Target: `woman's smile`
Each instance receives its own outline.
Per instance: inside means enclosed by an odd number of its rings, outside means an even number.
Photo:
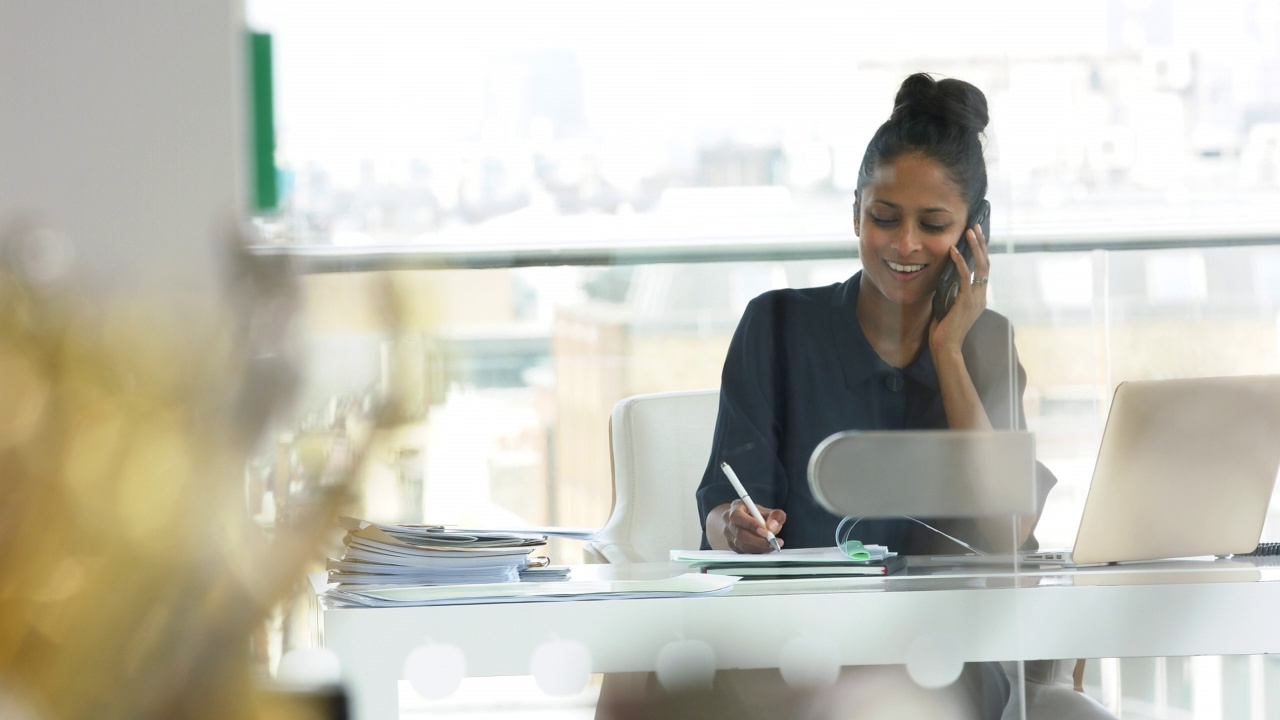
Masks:
[[[896,273],[906,276],[913,276],[928,267],[928,264],[902,264],[891,261],[885,260],[885,264]]]

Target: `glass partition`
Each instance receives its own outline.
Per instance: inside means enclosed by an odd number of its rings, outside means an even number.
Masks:
[[[460,523],[601,526],[612,504],[607,432],[610,410],[622,398],[641,393],[716,388],[727,344],[746,301],[765,289],[829,284],[858,270],[857,260],[828,260],[392,272],[388,275],[416,312],[400,336],[383,335],[371,305],[376,274],[318,274],[303,278],[308,378],[300,405],[308,412],[301,424],[320,425],[326,409],[342,398],[371,402],[390,388],[408,392],[417,434],[406,444],[422,467],[422,494],[407,498],[396,493],[397,449],[388,449],[385,483],[371,483],[365,500],[370,516],[389,521],[427,516],[456,518]],[[1038,456],[1059,478],[1036,533],[1043,546],[1071,546],[1115,384],[1122,380],[1274,373],[1278,370],[1280,299],[1267,268],[1280,265],[1280,248],[1228,247],[1109,252],[995,254],[989,305],[1012,320],[1021,361],[1027,371],[1026,420],[1036,435]],[[1275,536],[1274,518],[1263,535]]]
[[[613,505],[608,426],[615,402],[640,392],[716,388],[725,351],[744,302],[767,288],[828,284],[857,269],[857,260],[823,260],[313,274],[303,277],[308,380],[302,395],[303,419],[293,430],[296,439],[313,429],[332,439],[331,412],[338,406],[369,406],[392,391],[407,397],[403,425],[372,453],[376,459],[363,484],[360,516],[389,522],[432,521],[491,527],[561,526],[598,529]],[[1069,548],[1075,539],[1113,389],[1119,380],[1274,373],[1277,365],[1277,300],[1264,269],[1280,259],[1277,247],[1245,247],[1116,251],[1005,253],[994,256],[990,306],[1011,319],[1027,376],[1026,411],[1038,458],[1058,477],[1035,532],[1042,548]],[[397,336],[386,336],[377,324],[371,288],[388,279],[415,310]],[[556,563],[582,562],[582,542],[554,539],[550,554]],[[1151,268],[1188,267],[1177,289],[1152,280]],[[1280,503],[1272,502],[1262,540],[1276,541]],[[1107,685],[1090,685],[1094,699],[1129,703]],[[1170,693],[1185,692],[1206,671],[1197,664]],[[1085,663],[1091,673],[1105,667],[1112,683],[1120,666],[1095,659]],[[291,451],[294,472],[303,472],[296,443]]]
[[[317,476],[384,398],[398,398],[396,431],[377,442],[356,510],[365,519],[507,527],[600,528],[614,504],[608,427],[613,405],[636,393],[717,388],[729,340],[748,301],[765,290],[839,283],[860,269],[849,209],[864,148],[907,74],[924,70],[971,81],[987,94],[992,120],[986,134],[992,215],[990,307],[1010,319],[1027,377],[1026,416],[1042,462],[1058,477],[1035,533],[1043,547],[1067,547],[1074,540],[1112,392],[1120,380],[1276,373],[1280,292],[1280,121],[1276,47],[1280,15],[1260,1],[1205,8],[1182,2],[995,3],[981,12],[941,1],[878,6],[655,3],[605,7],[582,2],[440,6],[387,0],[357,5],[253,0],[249,20],[276,38],[281,202],[279,213],[257,219],[265,241],[255,253],[292,255],[303,272],[306,380],[294,417],[250,470],[250,505],[264,516]],[[1086,686],[1118,712],[1122,703],[1112,662],[1089,661]],[[401,307],[394,333],[388,333],[378,288],[392,290]],[[555,539],[549,551],[555,562],[579,562],[581,542]],[[1277,540],[1277,504],[1273,501],[1263,539]],[[1038,584],[1018,570],[1008,582],[1013,589]]]

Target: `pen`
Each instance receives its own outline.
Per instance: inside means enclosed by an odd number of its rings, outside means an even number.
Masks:
[[[727,463],[722,461],[720,467],[728,478],[737,493],[746,506],[752,516],[765,527],[768,541],[773,551],[779,551],[780,547],[774,534],[768,530],[765,521],[760,512],[731,467]]]

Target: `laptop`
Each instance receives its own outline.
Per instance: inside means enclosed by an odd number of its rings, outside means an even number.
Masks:
[[[1248,553],[1258,546],[1280,464],[1280,375],[1121,382],[1114,394],[1075,542],[1071,550],[1045,550],[1017,553],[1019,562],[1074,566]],[[1014,554],[950,556],[941,559],[977,563],[1013,564]]]
[[[1021,555],[1025,561],[1082,565],[1247,553],[1258,545],[1280,465],[1280,375],[1121,382],[1116,388],[1074,546],[1069,552],[1043,551]]]

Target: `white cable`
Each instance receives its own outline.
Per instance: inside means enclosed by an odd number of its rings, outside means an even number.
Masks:
[[[901,516],[906,519],[911,520],[927,528],[960,545],[979,556],[984,556],[988,554],[959,539],[952,536],[918,519],[908,516]],[[836,547],[843,548],[849,534],[852,530],[863,518],[859,517],[845,529],[845,523],[852,519],[852,516],[845,516],[837,526],[835,534]]]

